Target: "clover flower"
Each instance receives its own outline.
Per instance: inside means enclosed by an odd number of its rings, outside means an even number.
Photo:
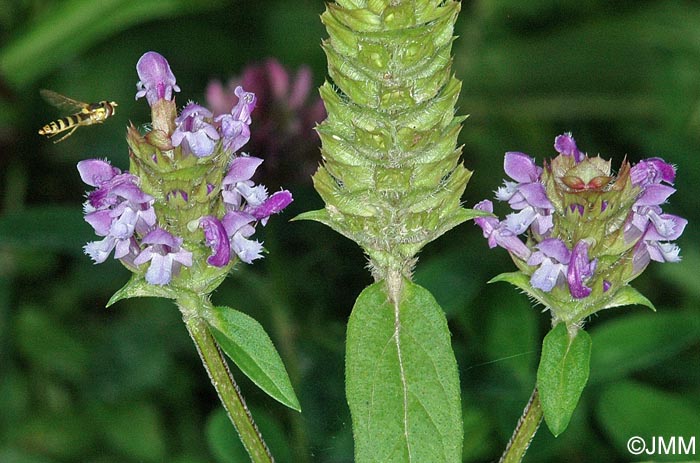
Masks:
[[[651,260],[662,262],[678,262],[680,249],[673,241],[680,237],[687,223],[685,219],[662,211],[662,207],[674,191],[675,167],[659,158],[650,158],[631,165],[624,160],[616,176],[611,171],[610,162],[598,157],[590,157],[579,150],[573,137],[568,133],[556,137],[554,147],[559,155],[539,168],[527,154],[512,152],[505,153],[504,170],[510,178],[496,192],[496,199],[508,203],[513,211],[503,221],[494,216],[476,218],[475,223],[480,226],[491,248],[499,246],[508,251],[519,270],[529,280],[527,285],[517,284],[529,294],[555,311],[560,318],[577,319],[601,309],[617,305],[616,298],[625,287],[643,271]],[[474,208],[493,213],[493,204],[485,199]]]
[[[318,140],[314,127],[327,116],[321,99],[314,95],[312,74],[308,67],[302,67],[294,75],[275,59],[270,58],[261,63],[246,67],[240,76],[232,78],[225,85],[218,81],[209,82],[206,92],[206,101],[224,130],[231,134],[233,151],[237,149],[235,141],[239,130],[241,139],[250,140],[251,151],[266,153],[265,178],[269,178],[272,174],[306,183],[317,166]],[[239,121],[239,114],[236,109],[247,96],[241,94],[241,87],[255,95],[256,118],[252,123],[252,132]]]
[[[152,129],[142,134],[134,126],[128,127],[127,140],[130,150],[130,170],[124,173],[105,160],[93,159],[79,162],[78,168],[82,181],[95,189],[88,193],[84,207],[85,219],[102,239],[87,244],[83,250],[97,263],[104,262],[111,253],[147,284],[158,286],[174,285],[201,292],[210,292],[223,278],[237,259],[249,263],[262,256],[263,244],[253,239],[257,224],[265,225],[271,215],[277,214],[292,202],[292,195],[284,189],[268,196],[267,187],[253,183],[252,176],[264,160],[237,152],[249,141],[251,117],[256,101],[255,95],[239,87],[234,91],[240,100],[229,112],[215,117],[210,109],[190,101],[178,115],[173,95],[180,89],[166,59],[156,52],[147,52],[137,63],[138,82],[136,98],[145,97],[152,109]]]

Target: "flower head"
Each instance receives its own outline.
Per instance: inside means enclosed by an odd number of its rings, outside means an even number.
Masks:
[[[579,150],[571,134],[556,136],[554,147],[558,155],[542,168],[536,165],[534,159],[522,153],[510,152],[505,154],[504,169],[509,178],[496,192],[497,199],[508,203],[513,210],[503,221],[489,216],[476,218],[475,223],[481,227],[490,247],[500,246],[508,250],[521,272],[528,276],[531,294],[546,304],[561,317],[572,320],[605,307],[618,291],[640,274],[651,260],[662,262],[678,262],[680,249],[672,242],[680,237],[687,223],[683,218],[663,212],[661,207],[676,190],[672,187],[676,173],[675,167],[658,158],[646,159],[632,166],[624,161],[617,175],[612,173],[610,162],[598,157],[591,158]],[[481,201],[474,208],[492,213],[493,207],[490,201]],[[524,241],[518,236],[526,233],[528,238]]]
[[[153,51],[142,56],[137,65],[139,78],[137,98],[145,96],[152,110],[151,129],[144,134],[132,126],[128,128],[127,139],[130,150],[130,172],[123,172],[103,160],[85,160],[78,164],[79,175],[91,188],[84,205],[85,218],[100,239],[85,245],[85,252],[97,263],[103,262],[112,254],[140,277],[133,283],[175,287],[200,292],[212,291],[238,260],[249,263],[263,256],[262,243],[252,239],[258,224],[265,225],[271,215],[281,212],[293,199],[286,189],[269,195],[266,186],[253,183],[252,176],[264,160],[236,152],[250,139],[251,114],[256,104],[256,96],[239,86],[234,92],[239,101],[226,113],[215,118],[209,108],[190,102],[177,114],[172,92],[180,90],[165,58]],[[183,267],[191,269],[183,273]]]
[[[240,76],[229,80],[226,84],[216,81],[211,81],[207,88],[206,99],[222,129],[222,138],[229,140],[225,147],[234,152],[249,140],[248,150],[257,153],[265,153],[265,179],[274,174],[284,174],[285,180],[291,177],[306,182],[317,167],[317,156],[319,140],[314,127],[327,116],[323,103],[313,91],[312,73],[308,67],[301,67],[295,74],[274,59],[268,59],[261,63],[246,67]],[[239,116],[243,114],[237,110],[242,101],[240,87],[255,95],[255,116],[252,121],[251,130]]]

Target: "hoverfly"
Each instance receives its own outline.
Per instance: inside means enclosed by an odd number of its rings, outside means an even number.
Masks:
[[[58,119],[47,124],[37,132],[41,135],[45,135],[49,138],[53,137],[65,131],[70,130],[69,132],[59,139],[54,141],[54,144],[64,140],[74,133],[77,127],[103,123],[108,118],[115,114],[115,107],[118,106],[116,102],[101,101],[96,103],[83,103],[46,89],[41,89],[40,93],[45,100],[54,106],[68,112],[74,112],[74,114]]]

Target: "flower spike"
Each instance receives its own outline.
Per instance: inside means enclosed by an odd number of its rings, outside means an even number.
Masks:
[[[557,318],[576,323],[586,316],[610,306],[620,292],[647,267],[650,261],[675,262],[680,260],[680,249],[673,241],[680,237],[687,223],[686,219],[662,212],[662,207],[676,190],[672,187],[677,168],[660,158],[649,158],[631,166],[624,161],[617,175],[612,174],[610,163],[599,157],[591,158],[579,150],[572,135],[567,133],[555,137],[554,147],[559,155],[540,168],[529,155],[517,152],[505,153],[504,169],[509,178],[496,192],[496,199],[507,203],[513,211],[502,221],[495,217],[482,217],[474,220],[481,227],[490,247],[500,246],[508,251],[520,269],[529,279],[529,287],[519,286],[552,310]],[[476,209],[493,213],[493,204],[486,200],[476,204]],[[526,234],[525,240],[518,237]]]

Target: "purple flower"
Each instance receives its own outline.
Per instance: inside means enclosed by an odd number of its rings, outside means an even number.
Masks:
[[[223,189],[222,196],[229,211],[243,211],[251,215],[265,225],[269,216],[280,212],[290,204],[293,200],[291,193],[286,190],[278,191],[268,197],[267,189],[262,185],[256,185],[250,180],[258,166],[262,163],[262,159],[246,156],[238,156],[232,163],[228,173],[222,182]]]
[[[530,282],[532,286],[547,292],[551,291],[555,287],[559,281],[563,281],[563,277],[566,276],[568,267],[571,257],[571,253],[564,242],[557,238],[547,238],[535,246],[538,250],[531,255],[527,262],[528,265],[540,267],[532,274]]]
[[[176,128],[171,138],[173,146],[178,146],[182,145],[183,152],[194,155],[201,158],[211,155],[215,148],[219,135],[215,127],[204,120],[211,119],[212,113],[205,108],[194,103],[190,102],[182,111],[179,117],[175,118]]]
[[[267,189],[262,185],[256,186],[251,179],[254,174],[256,169],[262,164],[263,160],[259,158],[247,156],[238,156],[232,162],[228,172],[222,182],[222,195],[224,202],[227,206],[227,210],[242,210],[245,204],[256,207],[264,202],[267,197]]]
[[[290,204],[293,200],[291,193],[285,189],[274,193],[258,206],[247,210],[251,214],[264,225],[268,222],[267,221],[271,215],[279,213]]]
[[[251,114],[255,107],[256,103],[256,99],[254,93],[246,92],[241,86],[237,86],[234,92],[238,100],[237,104],[233,107],[230,113],[220,115],[215,118],[215,122],[220,123],[220,130],[224,148],[228,151],[232,153],[236,152],[249,141],[251,133],[249,127],[252,121]]]
[[[482,228],[483,236],[487,238],[489,247],[493,248],[497,246],[501,246],[511,254],[523,260],[527,260],[531,252],[523,242],[509,230],[505,226],[503,222],[500,222],[496,217],[475,217],[474,222]],[[492,213],[493,211],[493,203],[487,199],[475,205],[474,209]]]
[[[114,167],[106,160],[94,159],[80,161],[77,166],[80,175],[83,182],[90,186],[97,187],[110,180],[121,173],[121,172],[118,168]]]
[[[580,151],[578,149],[574,139],[571,133],[567,133],[560,135],[555,138],[554,147],[556,151],[560,154],[567,156],[572,156],[577,164],[581,162],[584,158],[584,154]]]
[[[156,285],[164,285],[169,283],[182,265],[189,267],[192,266],[192,253],[186,250],[181,248],[183,240],[160,228],[156,228],[150,232],[143,238],[142,243],[147,245],[134,260],[135,265],[141,265],[150,261],[150,265],[144,277],[148,283]]]
[[[206,216],[201,218],[199,222],[200,226],[204,231],[206,245],[211,248],[214,253],[206,260],[211,265],[217,267],[224,267],[229,263],[231,254],[231,247],[226,230],[222,222],[218,219],[212,216]]]
[[[551,212],[553,206],[547,196],[544,186],[540,181],[542,169],[536,165],[531,157],[519,152],[507,152],[504,161],[505,172],[517,182],[504,181],[504,185],[497,190],[496,198],[501,201],[507,201],[513,209],[520,212],[509,214],[506,218],[505,227],[516,235],[523,233],[534,223],[536,232],[541,235],[545,235],[553,226]]]
[[[659,184],[662,182],[673,184],[675,180],[676,170],[675,166],[671,165],[660,158],[651,158],[641,161],[630,169],[631,178],[634,185],[644,187],[653,184]]]
[[[295,73],[286,68],[274,59],[268,59],[263,62],[246,67],[240,77],[231,79],[224,85],[216,81],[211,82],[207,88],[206,96],[208,106],[216,116],[225,114],[220,127],[222,137],[237,141],[238,137],[247,142],[250,152],[265,153],[265,178],[282,175],[286,180],[293,174],[300,182],[307,181],[316,169],[319,138],[313,127],[326,117],[325,109],[322,101],[313,90],[313,77],[308,67],[303,66]],[[246,127],[231,115],[232,109],[240,99],[234,93],[239,86],[256,95],[255,111],[256,115],[252,123],[250,133],[246,133]],[[234,153],[242,144],[233,142],[226,148]],[[225,126],[224,120],[231,125]],[[243,134],[238,135],[239,129]]]
[[[687,224],[687,220],[675,215],[663,213],[661,207],[676,189],[662,183],[673,184],[676,172],[675,167],[659,158],[651,158],[641,161],[630,169],[630,174],[633,185],[640,187],[641,191],[632,207],[632,211],[625,225],[624,235],[627,242],[637,241],[633,258],[635,275],[641,272],[651,260],[662,262],[680,262],[680,248],[676,245],[669,242],[680,237]]]
[[[96,264],[105,261],[114,248],[116,259],[132,259],[139,248],[134,238],[135,233],[144,234],[155,225],[156,219],[152,197],[144,193],[138,186],[136,177],[128,173],[122,173],[104,160],[86,160],[78,163],[78,169],[83,180],[90,185],[99,187],[88,194],[88,200],[84,203],[85,219],[93,228],[98,236],[102,236],[104,240],[88,243],[83,249]]]
[[[145,96],[150,106],[152,106],[158,101],[163,99],[172,101],[173,91],[179,92],[180,88],[176,84],[176,80],[166,59],[161,55],[156,52],[150,51],[141,56],[136,67],[138,75],[140,79],[137,85],[136,99]]]
[[[234,211],[226,214],[222,220],[223,225],[229,238],[231,249],[243,262],[250,264],[254,260],[262,257],[262,243],[248,239],[256,231],[253,225],[256,220],[253,216],[244,212],[238,212]]]
[[[572,297],[579,299],[587,298],[592,291],[590,287],[585,286],[585,282],[592,277],[597,265],[597,259],[589,260],[588,254],[589,244],[584,240],[580,240],[575,245],[571,253],[571,258],[567,273],[567,279]]]

